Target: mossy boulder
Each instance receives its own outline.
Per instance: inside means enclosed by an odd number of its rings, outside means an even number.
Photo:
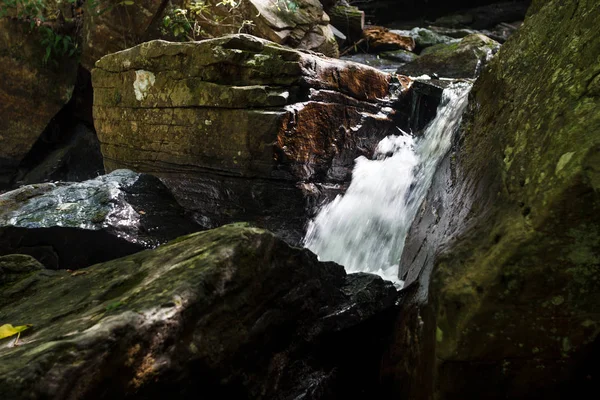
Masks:
[[[332,263],[319,263],[313,253],[288,246],[269,232],[238,224],[182,237],[161,247],[71,273],[66,271],[34,270],[19,280],[1,287],[0,319],[14,325],[32,324],[15,347],[12,339],[0,340],[0,391],[5,399],[98,399],[225,398],[283,399],[352,397],[353,392],[376,397],[377,375],[373,374],[380,360],[382,335],[389,329],[385,316],[394,303],[396,292],[390,283],[368,274],[346,275],[342,266]],[[0,257],[0,268],[7,261]]]
[[[593,1],[550,1],[546,3],[527,18],[518,32],[507,41],[476,83],[454,152],[445,159],[409,235],[401,263],[406,284],[403,311],[398,322],[396,344],[389,361],[396,380],[418,383],[396,388],[411,398],[468,399],[538,398],[551,399],[599,396],[598,384],[600,281],[600,205],[598,172],[600,168],[600,37],[594,32],[600,21],[600,3]]]
[[[497,42],[481,34],[472,34],[465,37],[458,42],[452,43],[440,43],[424,49],[421,53],[420,57],[413,61],[398,68],[397,73],[410,76],[433,75],[438,75],[445,78],[476,78],[481,72],[483,67],[492,57],[500,46]]]

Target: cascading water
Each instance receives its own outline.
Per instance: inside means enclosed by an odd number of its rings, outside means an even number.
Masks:
[[[435,118],[426,128],[422,137],[416,139],[405,133],[384,138],[378,145],[373,160],[362,157],[357,158],[349,188],[343,196],[339,196],[321,209],[317,216],[309,224],[303,245],[318,255],[321,261],[334,261],[345,266],[347,272],[366,272],[378,274],[401,288],[403,283],[398,277],[398,265],[407,233],[428,190],[438,165],[451,146],[452,137],[458,126],[467,103],[467,98],[472,84],[459,82],[445,89]]]

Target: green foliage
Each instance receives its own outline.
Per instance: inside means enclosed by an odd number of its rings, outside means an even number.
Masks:
[[[242,0],[189,0],[184,3],[183,8],[176,8],[169,10],[163,20],[162,33],[172,35],[176,38],[183,40],[196,40],[213,37],[210,33],[219,30],[223,33],[243,32],[250,29],[253,25],[251,20],[244,19],[240,7]]]
[[[41,43],[45,47],[45,52],[42,61],[45,65],[50,64],[56,67],[58,66],[58,61],[65,56],[73,57],[78,51],[78,46],[71,36],[57,33],[53,30],[45,26],[40,26],[39,31],[42,36]]]
[[[44,48],[44,52],[41,56],[41,60],[44,65],[51,65],[58,68],[58,60],[66,56],[72,57],[78,55],[78,46],[73,37],[67,34],[62,34],[55,31],[50,23],[47,23],[47,16],[49,5],[48,0],[4,0],[0,6],[0,18],[6,17],[10,17],[29,22],[31,29],[38,31],[41,37],[40,42]],[[64,3],[75,5],[78,0],[61,0]]]

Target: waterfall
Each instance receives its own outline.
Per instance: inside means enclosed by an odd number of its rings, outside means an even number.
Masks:
[[[393,282],[400,289],[403,283],[398,277],[398,266],[408,231],[429,188],[438,165],[451,146],[453,135],[460,123],[461,117],[466,105],[471,83],[457,82],[444,90],[435,117],[425,129],[422,137],[415,138],[399,130],[401,134],[386,137],[377,146],[373,161],[361,156],[356,161],[350,186],[344,195],[337,196],[332,202],[324,206],[309,224],[304,240],[304,246],[316,253],[321,261],[334,261],[344,266],[347,272],[366,272],[378,274],[383,278]]]

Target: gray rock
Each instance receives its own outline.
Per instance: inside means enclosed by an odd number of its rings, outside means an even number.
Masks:
[[[415,50],[418,52],[425,48],[435,45],[440,44],[456,42],[456,39],[425,28],[416,27],[408,31],[400,31],[392,30],[391,32],[397,33],[403,35],[412,37],[415,41]]]
[[[495,41],[481,34],[475,34],[464,37],[459,43],[439,44],[425,49],[420,57],[414,61],[398,68],[397,73],[410,76],[433,75],[438,75],[445,78],[474,78],[478,76],[486,62],[488,62],[498,49],[500,45]]]
[[[49,268],[78,268],[156,246],[183,234],[198,230],[197,226],[184,217],[184,213],[165,187],[157,178],[127,170],[118,170],[110,174],[80,183],[47,183],[25,186],[0,196],[0,254],[19,253],[33,254]]]

